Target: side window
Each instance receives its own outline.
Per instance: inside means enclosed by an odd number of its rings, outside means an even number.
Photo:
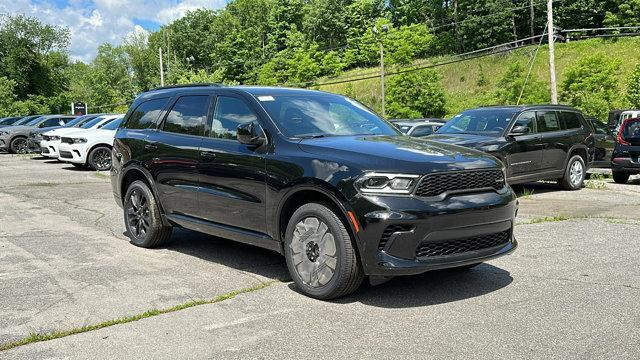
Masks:
[[[560,124],[557,115],[555,111],[541,111],[537,113],[537,128],[539,133],[557,131],[561,130]]]
[[[573,112],[566,112],[562,111],[564,112],[559,112],[560,115],[564,126],[564,129],[578,129],[582,127],[582,123],[581,122],[578,114]]]
[[[156,122],[162,110],[168,101],[167,97],[160,99],[155,99],[144,102],[137,106],[137,108],[130,113],[125,125],[122,127],[130,129],[145,129]]]
[[[514,127],[519,126],[525,126],[529,128],[529,133],[535,133],[536,131],[535,125],[536,121],[536,116],[535,112],[525,112],[521,114],[520,114],[517,119],[514,125]]]
[[[430,135],[433,133],[433,129],[432,126],[428,125],[429,126],[420,126],[416,128],[412,134],[413,137],[420,137]]]
[[[168,114],[165,121],[163,131],[189,135],[203,136],[208,113],[209,103],[209,96],[203,95],[197,95],[195,96],[183,96],[178,99],[171,110]]]
[[[60,126],[61,120],[60,118],[50,118],[41,123],[39,127],[42,128],[57,126]]]
[[[593,123],[595,130],[596,133],[599,134],[608,135],[609,133],[608,128],[603,124],[598,121],[594,121]]]
[[[243,100],[234,97],[220,96],[217,100],[211,126],[211,137],[225,139],[236,139],[236,128],[241,124],[257,120],[257,116],[255,114]]]

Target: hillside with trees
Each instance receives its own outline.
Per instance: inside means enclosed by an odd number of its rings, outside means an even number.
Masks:
[[[46,25],[26,16],[3,16],[0,20],[0,115],[67,111],[70,101],[86,101],[91,111],[122,111],[137,93],[156,87],[160,84],[158,51],[161,47],[165,55],[165,82],[169,84],[195,82],[219,82],[230,84],[284,85],[325,89],[350,95],[379,110],[380,104],[379,84],[373,79],[318,87],[329,79],[355,79],[360,74],[376,73],[379,62],[379,44],[384,43],[387,64],[390,70],[434,61],[543,33],[546,23],[545,1],[539,0],[390,0],[233,0],[222,10],[196,10],[152,33],[140,32],[129,35],[118,45],[103,44],[91,63],[74,62],[68,57],[69,30]],[[513,103],[522,86],[533,47],[435,68],[389,76],[387,90],[389,115],[411,117],[450,114],[466,107],[484,103]],[[599,115],[608,107],[631,104],[638,99],[637,90],[632,73],[638,78],[637,57],[633,56],[638,44],[637,38],[593,40],[558,45],[562,100]],[[640,24],[640,3],[636,0],[557,0],[555,4],[556,26],[565,29]],[[548,101],[544,50],[541,49],[534,64],[532,77],[521,100],[528,102]],[[598,77],[583,79],[593,65],[599,68]],[[387,25],[389,31],[375,34],[370,29]]]

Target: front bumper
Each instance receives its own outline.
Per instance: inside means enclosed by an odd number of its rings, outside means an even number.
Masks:
[[[40,151],[41,155],[46,157],[58,159],[59,155],[59,149],[60,141],[51,140],[47,141],[48,140],[44,140],[40,142]]]
[[[88,150],[87,145],[82,143],[78,144],[71,144],[60,142],[58,149],[59,156],[58,157],[59,160],[71,163],[86,164],[87,150]]]
[[[354,207],[357,213],[364,215],[357,217],[363,229],[358,233],[358,247],[366,275],[383,276],[410,275],[433,270],[462,266],[486,261],[513,252],[517,246],[513,231],[517,209],[517,199],[509,186],[501,190],[453,195],[440,200],[429,201],[415,197],[366,196],[359,198]]]
[[[7,135],[5,136],[0,136],[0,151],[8,151],[9,147],[9,136]]]
[[[27,141],[28,151],[31,153],[40,153],[41,149],[41,141],[43,140],[32,137],[28,137],[30,138]]]

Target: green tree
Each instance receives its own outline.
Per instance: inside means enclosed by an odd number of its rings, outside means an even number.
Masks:
[[[446,99],[444,91],[441,82],[441,76],[434,70],[426,69],[428,70],[413,71],[391,76],[388,82],[387,91],[387,101],[388,115],[391,117],[404,118],[440,117],[445,115]]]
[[[633,72],[629,78],[626,95],[627,100],[631,106],[631,107],[636,108],[640,108],[640,64],[637,64]]]
[[[562,84],[562,100],[581,109],[586,113],[601,118],[606,118],[608,111],[612,108],[619,90],[617,78],[620,70],[621,63],[618,61],[610,60],[603,55],[593,55],[580,60],[577,64],[567,70],[565,74],[565,79]]]
[[[535,104],[548,103],[550,100],[550,90],[545,84],[537,79],[532,75],[526,83],[526,72],[522,65],[517,63],[513,63],[499,80],[496,86],[495,97],[496,104],[505,104],[509,105],[518,104]]]

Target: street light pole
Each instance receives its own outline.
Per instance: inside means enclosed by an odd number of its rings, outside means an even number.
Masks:
[[[555,31],[553,23],[553,0],[548,0],[547,5],[548,29],[549,55],[549,69],[550,75],[551,97],[551,104],[558,104],[557,82],[556,78],[555,65],[555,48],[554,44],[555,40]]]

